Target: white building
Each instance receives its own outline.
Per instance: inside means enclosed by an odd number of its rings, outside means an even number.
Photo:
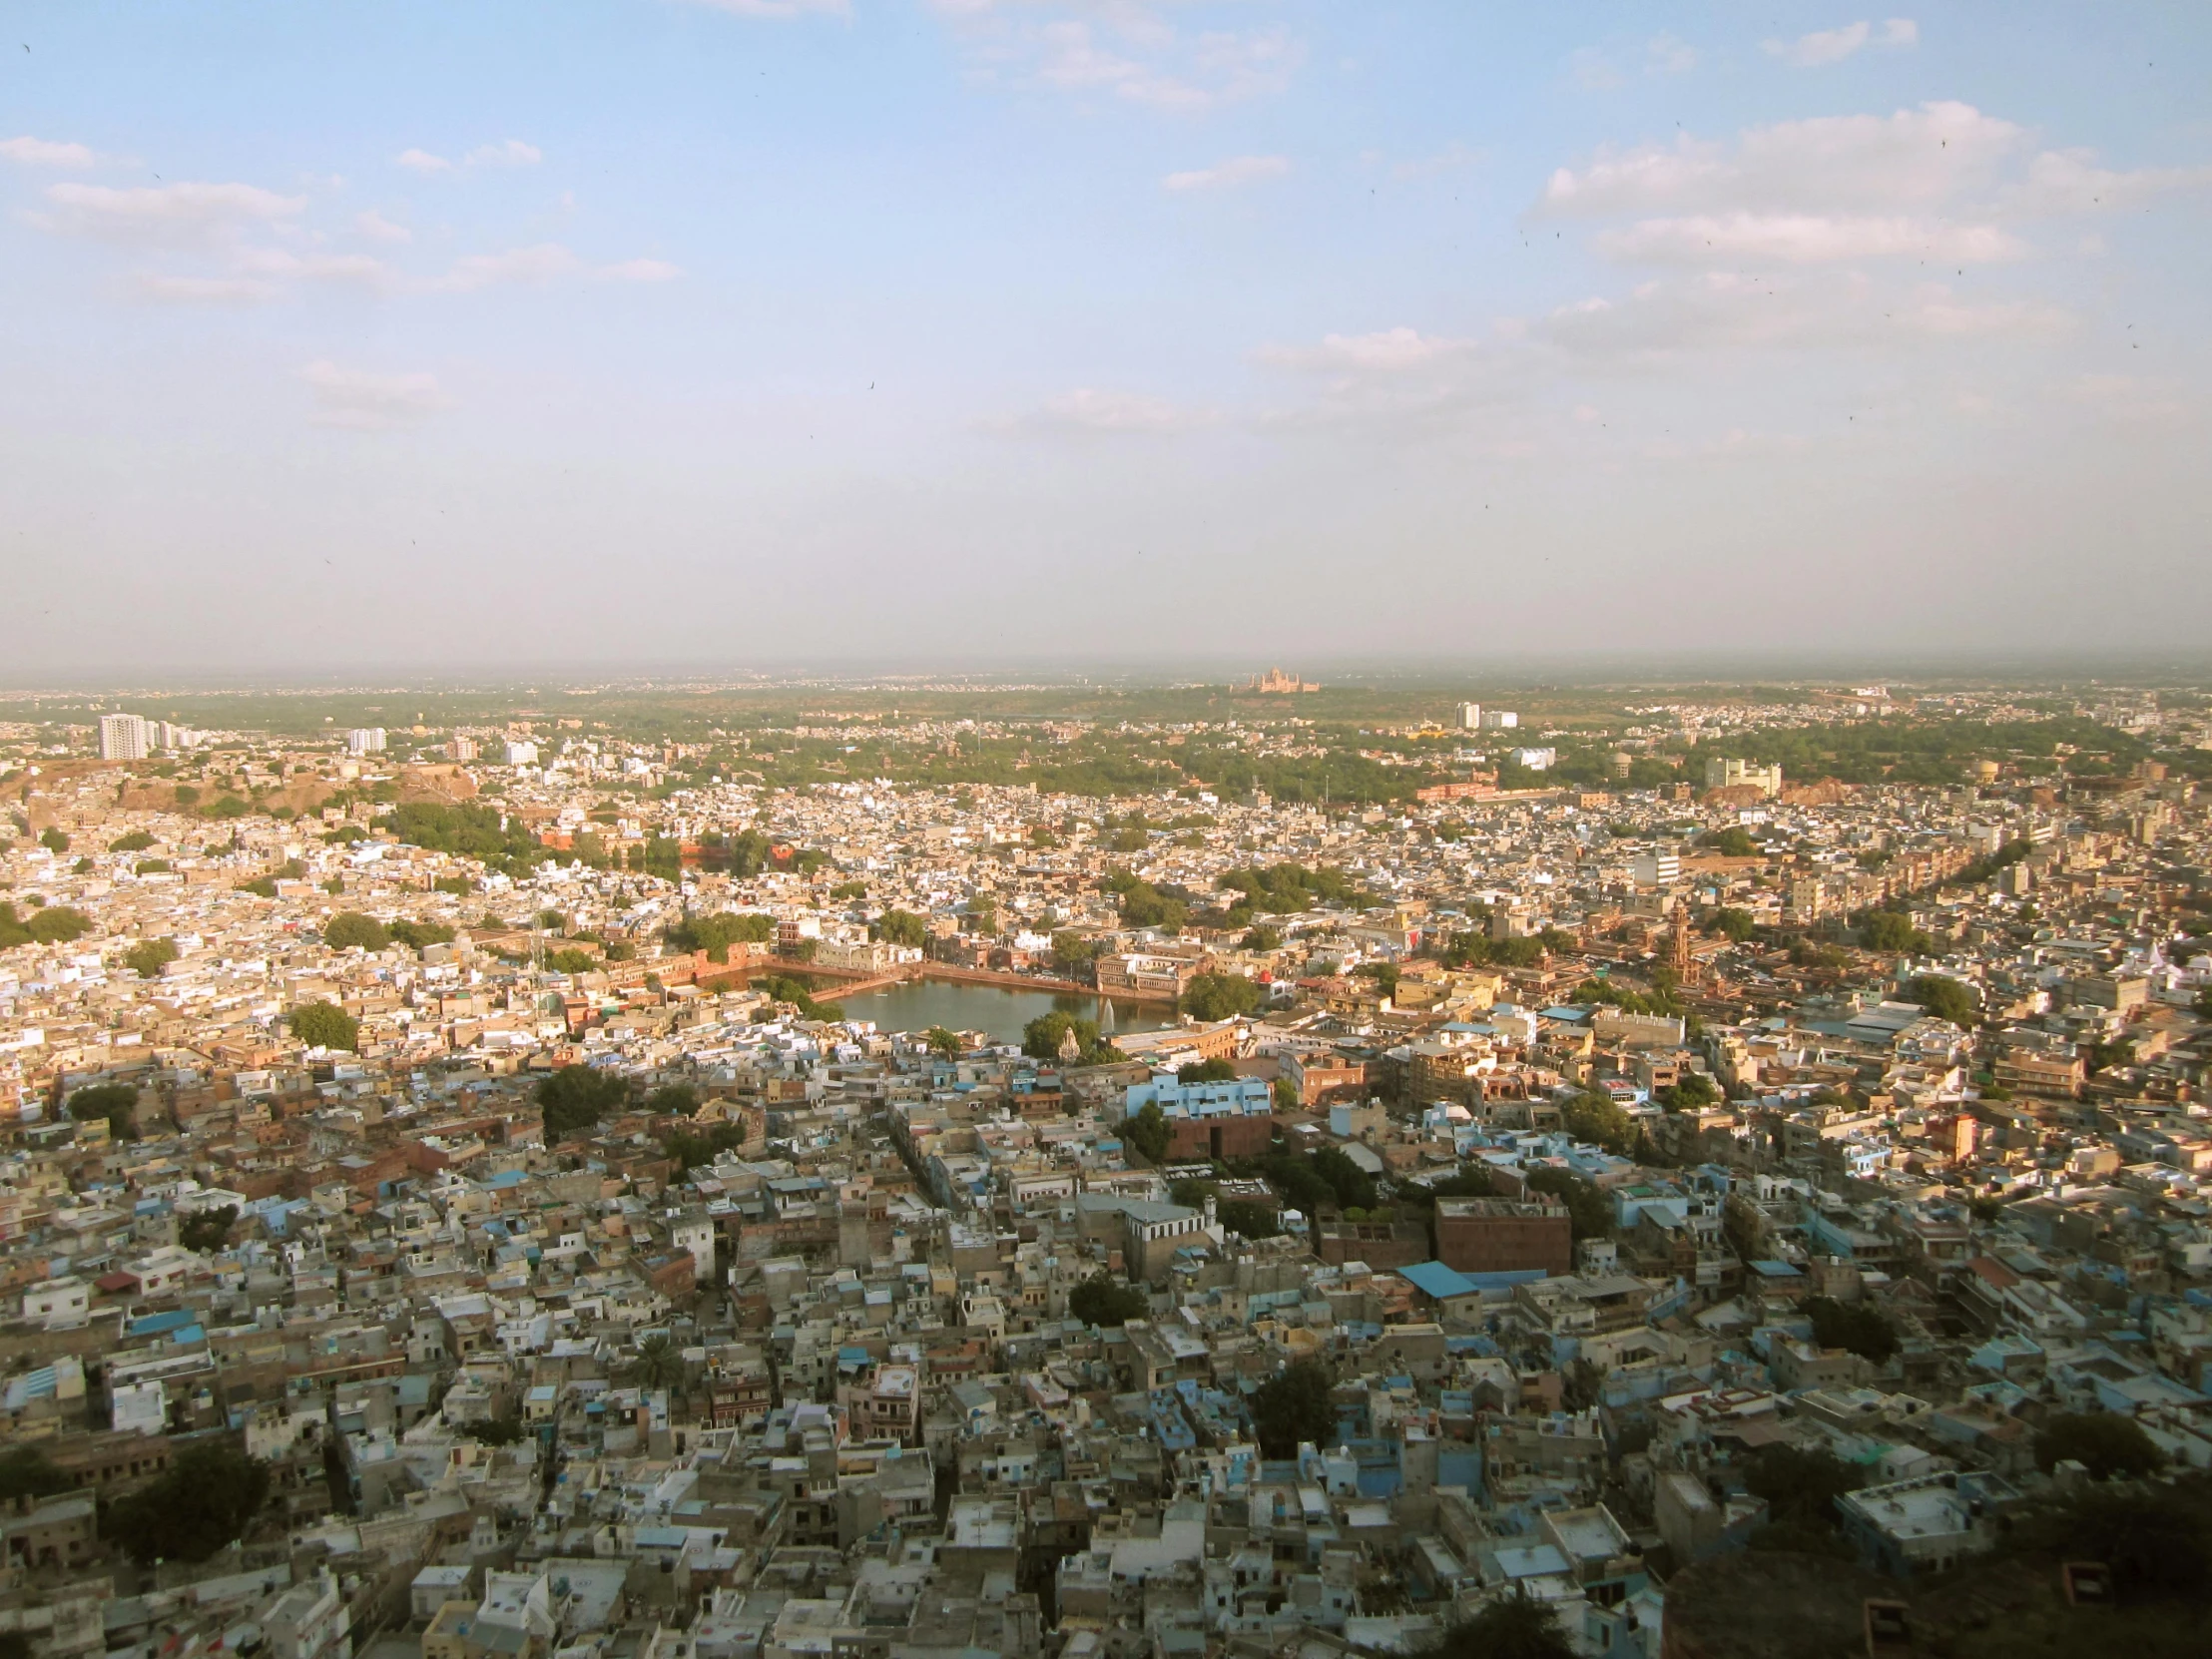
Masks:
[[[1478,711],[1481,730],[1508,730],[1518,728],[1518,712],[1491,709]]]
[[[504,763],[509,766],[537,766],[539,759],[538,747],[534,742],[526,740],[506,740],[504,747]]]
[[[1640,887],[1653,887],[1670,885],[1681,878],[1681,866],[1679,852],[1671,847],[1662,848],[1637,854],[1632,861],[1632,876]]]
[[[1549,747],[1523,747],[1511,750],[1508,755],[1513,762],[1529,770],[1540,772],[1549,770],[1556,761],[1556,749]]]
[[[26,1322],[41,1324],[50,1330],[71,1328],[83,1325],[88,1315],[90,1294],[89,1287],[79,1278],[65,1276],[50,1279],[23,1294],[22,1315]]]
[[[1477,703],[1460,703],[1456,709],[1455,725],[1458,729],[1470,731],[1480,729],[1482,711]]]
[[[147,759],[152,746],[153,729],[143,717],[126,714],[102,716],[99,723],[99,753],[102,761],[133,761]]]
[[[1769,799],[1779,796],[1783,787],[1782,769],[1777,765],[1762,767],[1753,762],[1737,758],[1714,758],[1707,761],[1705,769],[1705,785],[1709,789],[1756,787]]]
[[[349,730],[346,737],[348,755],[359,756],[384,753],[386,749],[386,731],[380,728]]]

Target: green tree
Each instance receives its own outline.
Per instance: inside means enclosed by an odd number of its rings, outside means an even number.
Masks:
[[[0,1503],[11,1503],[20,1498],[42,1498],[72,1490],[72,1480],[53,1464],[43,1451],[31,1445],[18,1445],[0,1453]]]
[[[658,1114],[689,1118],[699,1109],[700,1099],[697,1089],[688,1083],[679,1082],[665,1085],[651,1092],[643,1102],[645,1110]]]
[[[110,842],[109,851],[117,853],[132,852],[144,850],[154,845],[156,839],[146,830],[133,830]]]
[[[456,937],[456,929],[450,924],[399,919],[388,924],[388,933],[392,939],[418,952],[431,945],[449,943]]]
[[[1925,954],[1933,948],[1933,942],[1928,934],[1914,927],[1910,917],[1900,912],[1877,910],[1867,913],[1862,919],[1862,931],[1868,948],[1885,953]]]
[[[1866,1302],[1847,1304],[1825,1297],[1808,1297],[1799,1307],[1812,1322],[1815,1342],[1824,1349],[1840,1348],[1864,1357],[1876,1365],[1886,1364],[1900,1346],[1896,1327],[1878,1310]]]
[[[922,948],[928,940],[928,924],[922,916],[902,909],[888,910],[869,927],[872,938],[900,947]]]
[[[239,1210],[234,1204],[191,1213],[180,1221],[178,1243],[183,1249],[204,1254],[219,1251],[227,1244],[231,1230],[238,1218]]]
[[[1529,1190],[1555,1198],[1567,1207],[1570,1217],[1571,1237],[1577,1242],[1590,1238],[1610,1237],[1613,1223],[1612,1207],[1603,1194],[1593,1183],[1565,1169],[1545,1168],[1530,1172],[1525,1182]]]
[[[946,1058],[953,1058],[960,1054],[963,1048],[962,1040],[958,1034],[942,1026],[931,1026],[923,1035],[924,1043],[931,1052]]]
[[[1750,911],[1739,907],[1724,906],[1715,910],[1706,922],[1708,928],[1721,933],[1733,941],[1740,944],[1750,939],[1756,931],[1756,923]]]
[[[1281,1460],[1294,1457],[1303,1441],[1324,1449],[1336,1442],[1336,1417],[1331,1398],[1332,1380],[1329,1372],[1318,1360],[1302,1359],[1291,1364],[1256,1390],[1251,1405],[1256,1434],[1264,1457]]]
[[[1373,1208],[1378,1200],[1373,1178],[1338,1147],[1326,1144],[1315,1151],[1310,1161],[1313,1172],[1327,1183],[1340,1207],[1348,1210]]]
[[[1261,924],[1250,927],[1241,942],[1241,948],[1258,953],[1267,953],[1282,949],[1283,935],[1279,929],[1271,925]]]
[[[682,1352],[670,1336],[657,1332],[640,1341],[628,1370],[629,1378],[635,1384],[648,1389],[665,1389],[674,1387],[684,1380],[685,1366]]]
[[[627,1080],[611,1072],[582,1065],[560,1067],[535,1085],[533,1093],[543,1115],[544,1131],[549,1141],[558,1141],[597,1124],[603,1116],[618,1111],[629,1101],[630,1089]]]
[[[1119,1328],[1130,1320],[1147,1318],[1150,1312],[1149,1297],[1141,1290],[1118,1279],[1101,1269],[1077,1285],[1069,1296],[1069,1313],[1085,1325],[1101,1328]]]
[[[385,925],[364,913],[348,911],[335,914],[323,926],[323,943],[331,950],[341,950],[356,947],[372,952],[380,951],[388,944],[390,935]]]
[[[180,952],[174,938],[144,939],[126,952],[125,963],[142,978],[150,979],[160,977],[164,967],[179,958]]]
[[[2101,1480],[2117,1476],[2152,1476],[2164,1470],[2167,1456],[2134,1418],[2110,1412],[2060,1413],[2047,1418],[2033,1444],[2037,1466],[2047,1474],[2059,1461],[2072,1460],[2082,1463],[2093,1478]]]
[[[1668,1111],[1692,1110],[1717,1103],[1723,1096],[1711,1076],[1697,1071],[1684,1071],[1677,1082],[1655,1091],[1654,1100]]]
[[[1103,1051],[1096,1022],[1069,1014],[1065,1010],[1055,1009],[1027,1022],[1024,1027],[1022,1051],[1030,1057],[1042,1060],[1058,1059],[1064,1035],[1070,1030],[1074,1030],[1079,1050],[1078,1064],[1093,1064],[1113,1056]]]
[[[1719,855],[1738,858],[1756,856],[1761,850],[1741,825],[1707,832],[1699,837],[1700,843]]]
[[[104,1119],[108,1122],[111,1139],[127,1142],[136,1138],[136,1110],[138,1091],[134,1085],[120,1083],[94,1085],[79,1089],[69,1097],[67,1109],[71,1117],[79,1121]]]
[[[1639,1143],[1641,1131],[1637,1121],[1607,1094],[1593,1091],[1580,1094],[1564,1104],[1562,1114],[1565,1128],[1576,1140],[1596,1145],[1609,1152],[1624,1156],[1633,1152]]]
[[[160,1478],[110,1504],[101,1525],[104,1536],[120,1545],[142,1567],[159,1558],[203,1562],[243,1536],[267,1499],[270,1487],[270,1467],[225,1441],[203,1440],[184,1443]]]
[[[1826,1449],[1804,1449],[1782,1441],[1760,1447],[1745,1474],[1746,1488],[1769,1503],[1770,1523],[1817,1532],[1833,1532],[1837,1519],[1835,1500],[1863,1484],[1863,1472]]]
[[[1124,1139],[1149,1163],[1156,1165],[1165,1159],[1169,1142],[1170,1132],[1165,1115],[1157,1103],[1148,1101],[1136,1113],[1125,1118],[1123,1126]]]
[[[1548,1604],[1523,1592],[1486,1602],[1472,1616],[1451,1619],[1434,1638],[1418,1650],[1418,1659],[1574,1659],[1579,1651],[1565,1632],[1555,1611]]]
[[[310,1046],[333,1050],[354,1050],[357,1046],[359,1022],[334,1003],[318,1000],[299,1005],[291,1011],[289,1022],[293,1035]]]
[[[71,842],[68,835],[56,827],[49,827],[39,833],[38,843],[58,856],[69,849]]]
[[[1971,1024],[1976,1017],[1977,1005],[1970,989],[1962,982],[1946,975],[1931,973],[1914,976],[1904,987],[1904,999],[1922,1006],[1930,1016],[1962,1025]]]
[[[1210,972],[1196,975],[1184,991],[1180,1005],[1183,1012],[1203,1021],[1218,1021],[1251,1013],[1263,1000],[1263,989],[1253,980],[1238,974]]]
[[[81,910],[65,905],[53,905],[37,909],[25,924],[30,937],[37,942],[50,944],[74,942],[91,930],[91,919]]]
[[[698,917],[669,928],[666,933],[669,943],[681,951],[705,951],[712,962],[727,963],[730,945],[737,942],[768,943],[775,938],[776,926],[773,916],[757,912],[740,913],[726,911]]]
[[[1283,1231],[1276,1211],[1268,1205],[1252,1200],[1230,1200],[1217,1203],[1217,1219],[1225,1228],[1254,1241],[1277,1236]]]
[[[1288,1078],[1278,1077],[1271,1085],[1272,1109],[1278,1112],[1298,1111],[1302,1106],[1303,1102],[1297,1085]]]

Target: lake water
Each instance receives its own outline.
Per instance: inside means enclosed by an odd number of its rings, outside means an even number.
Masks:
[[[1103,1032],[1160,1029],[1173,1023],[1173,1011],[1162,1005],[1112,1001],[1094,997],[1065,996],[946,981],[923,980],[836,999],[845,1019],[872,1021],[879,1030],[889,1032],[916,1031],[940,1025],[955,1031],[981,1030],[997,1041],[1019,1042],[1026,1023],[1058,1008],[1099,1023]],[[817,996],[834,997],[835,985],[824,984],[817,988]]]

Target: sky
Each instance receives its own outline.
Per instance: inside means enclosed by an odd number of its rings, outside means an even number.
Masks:
[[[10,0],[0,43],[0,588],[11,625],[0,680],[298,672],[848,668],[1556,661],[1678,654],[1704,662],[2201,652],[2212,617],[2207,322],[2212,274],[2212,6],[1995,0],[1886,15],[1837,4],[1527,6],[1448,0],[602,0],[352,5]]]

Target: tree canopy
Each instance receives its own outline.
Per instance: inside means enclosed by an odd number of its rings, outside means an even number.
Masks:
[[[2072,1460],[2082,1463],[2094,1479],[2158,1474],[2165,1466],[2168,1458],[2134,1418],[2110,1412],[2060,1413],[2048,1418],[2033,1442],[2036,1465],[2047,1474],[2059,1461]]]
[[[869,928],[873,938],[901,947],[919,948],[925,945],[929,936],[927,922],[922,916],[902,909],[887,909]]]
[[[1962,1025],[1969,1024],[1976,1018],[1977,1006],[1973,993],[1965,983],[1946,975],[1931,973],[1914,976],[1904,988],[1905,999],[1921,1006],[1931,1016]]]
[[[542,1111],[545,1133],[549,1140],[560,1140],[597,1124],[602,1117],[625,1106],[631,1093],[626,1079],[614,1073],[578,1064],[559,1068],[537,1083],[532,1092]]]
[[[1335,1442],[1336,1417],[1331,1399],[1332,1377],[1318,1360],[1302,1359],[1291,1364],[1257,1389],[1251,1401],[1255,1430],[1264,1458],[1279,1459],[1294,1457],[1302,1441],[1324,1448]]]
[[[153,1482],[112,1502],[103,1517],[102,1533],[121,1546],[143,1567],[160,1558],[203,1562],[242,1536],[269,1496],[270,1467],[223,1440],[200,1440],[184,1443],[175,1453],[167,1470]]]
[[[1087,1325],[1103,1328],[1119,1328],[1129,1320],[1147,1318],[1150,1311],[1150,1301],[1143,1291],[1120,1280],[1101,1269],[1077,1285],[1069,1297],[1069,1314]]]
[[[1054,1009],[1027,1022],[1023,1030],[1022,1051],[1033,1059],[1057,1060],[1066,1033],[1073,1030],[1079,1051],[1078,1064],[1094,1064],[1117,1057],[1102,1044],[1096,1022],[1069,1013],[1062,1009]]]
[[[1148,1163],[1158,1165],[1165,1157],[1170,1137],[1170,1131],[1164,1114],[1157,1102],[1148,1101],[1135,1113],[1123,1119],[1123,1135],[1128,1144],[1143,1156]]]
[[[1249,1014],[1262,1003],[1264,992],[1256,982],[1241,975],[1214,972],[1197,974],[1185,989],[1181,1001],[1181,1010],[1199,1020],[1216,1021]]]
[[[136,1139],[135,1111],[138,1097],[138,1088],[125,1082],[93,1085],[79,1089],[68,1098],[67,1109],[71,1117],[79,1121],[104,1119],[108,1122],[111,1139],[121,1141]]]
[[[1879,1310],[1866,1303],[1841,1303],[1829,1297],[1808,1297],[1799,1307],[1812,1322],[1815,1342],[1823,1348],[1842,1348],[1882,1366],[1896,1353],[1900,1343],[1895,1327]]]
[[[333,1050],[355,1050],[358,1037],[358,1021],[335,1004],[319,1000],[298,1005],[288,1019],[293,1034],[308,1045]]]
[[[180,950],[174,938],[163,938],[142,940],[125,953],[125,963],[142,978],[155,978],[160,976],[164,967],[180,958]]]
[[[374,918],[361,912],[345,911],[332,916],[323,926],[323,942],[331,950],[340,950],[356,947],[372,952],[382,950],[388,943],[391,935],[385,925]]]
[[[1613,1210],[1603,1193],[1591,1182],[1567,1170],[1546,1168],[1530,1172],[1526,1183],[1529,1190],[1555,1198],[1566,1206],[1569,1212],[1572,1237],[1577,1243],[1588,1238],[1607,1238],[1612,1231]]]

